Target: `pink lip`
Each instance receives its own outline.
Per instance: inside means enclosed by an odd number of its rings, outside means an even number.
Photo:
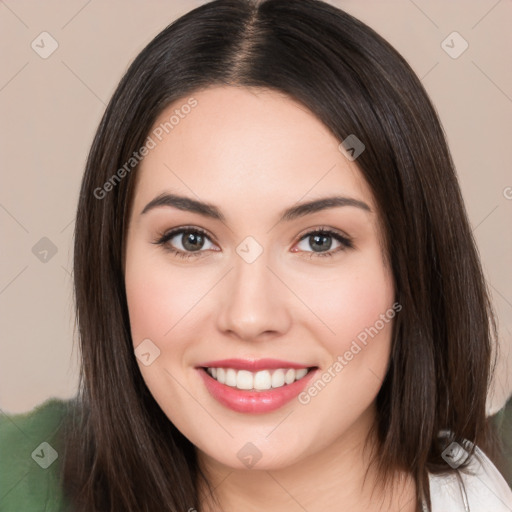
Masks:
[[[279,409],[299,395],[305,388],[319,369],[313,369],[303,378],[294,382],[294,383],[266,391],[248,391],[242,390],[222,384],[208,374],[204,368],[197,368],[210,395],[223,405],[234,411],[242,413],[266,413]],[[291,366],[284,365],[285,369]],[[298,368],[305,368],[303,365]],[[223,367],[221,366],[212,366],[213,367]],[[227,367],[234,368],[232,365]]]
[[[236,370],[247,370],[253,372],[266,369],[289,369],[287,368],[298,369],[309,368],[314,365],[309,365],[309,366],[282,360],[272,359],[260,359],[256,360],[244,359],[226,359],[224,360],[219,360],[206,362],[199,365],[196,367],[225,368],[232,368]]]

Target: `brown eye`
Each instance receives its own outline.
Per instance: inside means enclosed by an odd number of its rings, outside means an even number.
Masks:
[[[181,243],[185,250],[190,251],[196,251],[201,249],[205,242],[205,238],[202,234],[192,231],[186,231],[180,234],[182,235]],[[181,235],[177,235],[173,238],[175,238]]]

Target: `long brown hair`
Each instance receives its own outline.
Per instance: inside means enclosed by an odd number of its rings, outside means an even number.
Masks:
[[[491,357],[495,333],[494,319],[474,242],[442,127],[424,88],[405,60],[371,28],[339,9],[318,0],[216,0],[187,13],[158,34],[134,60],[113,95],[94,138],[82,183],[75,227],[74,272],[77,321],[82,363],[75,421],[68,434],[63,473],[65,491],[77,511],[201,511],[198,492],[201,474],[194,447],[169,421],[145,385],[133,353],[122,266],[126,230],[137,168],[127,170],[126,163],[144,144],[156,118],[170,104],[212,85],[265,87],[285,93],[313,112],[341,142],[353,133],[367,146],[356,162],[373,193],[379,209],[387,253],[394,277],[397,301],[403,306],[394,326],[390,366],[377,399],[378,468],[383,476],[405,469],[416,480],[419,510],[422,495],[430,506],[427,470],[436,473],[452,470],[442,458],[438,434],[442,429],[451,432],[447,441],[490,447],[485,405],[491,372]]]

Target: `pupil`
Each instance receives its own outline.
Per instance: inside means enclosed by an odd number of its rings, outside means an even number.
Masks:
[[[185,249],[193,251],[200,249],[202,245],[203,239],[202,241],[203,236],[200,234],[189,232],[187,236],[184,237],[183,245]]]
[[[327,250],[331,247],[332,243],[332,241],[330,235],[318,235],[318,234],[312,236],[313,240],[313,244],[311,244],[311,246],[315,251],[315,245],[317,245],[320,249],[320,250],[324,249]]]

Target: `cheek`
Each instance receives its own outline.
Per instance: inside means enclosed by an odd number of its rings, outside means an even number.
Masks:
[[[322,321],[334,332],[329,332],[320,322],[317,331],[322,333],[318,338],[328,353],[318,377],[298,400],[308,407],[310,403],[319,410],[331,410],[332,420],[328,425],[316,425],[327,437],[345,429],[373,402],[381,386],[387,370],[390,352],[393,323],[398,310],[394,304],[394,287],[391,273],[382,260],[379,249],[367,251],[364,256],[359,255],[340,266],[336,276],[328,280],[314,282],[315,293],[311,295],[311,309],[321,312]]]
[[[374,250],[352,255],[342,262],[336,270],[330,269],[328,279],[319,276],[295,281],[304,283],[300,286],[298,293],[308,307],[316,316],[317,331],[322,333],[320,338],[330,354],[339,354],[349,349],[351,342],[359,336],[363,338],[366,330],[377,324],[380,338],[389,337],[392,322],[388,321],[383,323],[381,319],[392,306],[394,302],[394,287],[390,270],[384,265],[377,246]]]
[[[125,281],[126,291],[130,320],[133,342],[135,346],[146,338],[153,340],[160,348],[164,347],[165,340],[171,338],[174,329],[179,326],[179,322],[194,305],[201,293],[204,293],[195,276],[185,269],[173,269],[160,254],[150,253],[134,245],[126,261]]]
[[[149,338],[153,340],[159,340],[172,326],[172,317],[170,313],[177,306],[173,302],[173,294],[169,293],[170,289],[164,275],[157,276],[154,268],[148,268],[136,261],[130,266],[128,265],[125,279],[127,299],[133,342],[136,346],[142,339]]]
[[[201,283],[197,283],[198,277],[189,270],[172,266],[159,251],[148,251],[142,242],[136,241],[132,246],[128,245],[125,275],[125,283],[133,347],[135,348],[148,338],[159,348],[159,354],[153,362],[147,366],[138,361],[141,374],[152,395],[169,417],[178,422],[187,417],[186,412],[190,406],[187,402],[188,395],[184,395],[178,383],[183,380],[182,368],[184,356],[190,344],[190,336],[186,336],[190,329],[186,316],[205,292]]]

